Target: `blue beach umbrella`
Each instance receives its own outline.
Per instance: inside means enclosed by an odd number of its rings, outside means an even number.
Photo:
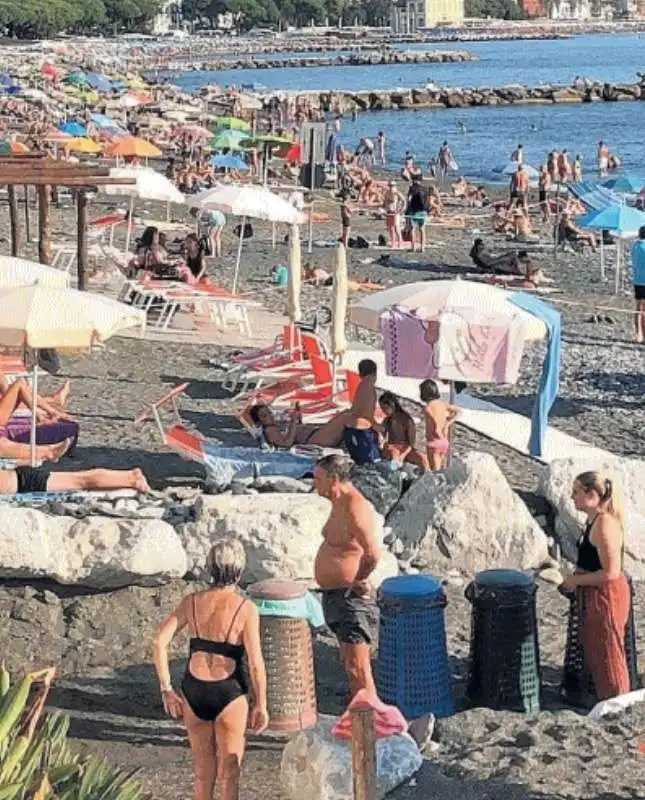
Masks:
[[[211,159],[213,167],[218,168],[241,170],[248,170],[249,168],[247,164],[239,157],[231,154],[226,154],[224,155],[216,155]]]
[[[97,91],[104,92],[110,92],[113,90],[113,86],[110,80],[106,76],[96,73],[86,73],[85,76],[88,84]]]
[[[635,237],[640,227],[645,226],[645,214],[634,207],[615,203],[598,210],[591,211],[578,220],[578,224],[584,228],[603,231],[611,231],[618,239]],[[616,277],[615,294],[619,292],[621,250],[621,245],[618,241],[616,249]],[[601,236],[601,277],[604,278],[604,252],[603,241]]]
[[[604,180],[601,185],[607,188],[618,192],[627,193],[639,193],[645,186],[645,177],[636,175],[630,173],[617,176]]]
[[[7,88],[12,87],[14,84],[14,82],[10,75],[4,74],[0,74],[0,86]]]
[[[58,130],[68,134],[73,137],[87,137],[87,128],[83,125],[78,122],[74,121],[63,123],[58,126]]]
[[[91,113],[90,118],[93,123],[100,129],[120,131],[123,130],[118,121],[105,115],[97,113]]]

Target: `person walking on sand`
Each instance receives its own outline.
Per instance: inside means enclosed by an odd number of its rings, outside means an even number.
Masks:
[[[518,163],[516,172],[512,174],[510,185],[510,193],[511,207],[516,206],[522,208],[524,214],[528,216],[528,200],[529,182],[528,175],[522,163]]]
[[[551,176],[546,164],[542,164],[540,168],[538,183],[538,198],[543,222],[549,221],[551,217],[551,211],[549,201],[548,194],[552,187],[552,183]]]
[[[418,252],[424,253],[426,241],[425,227],[427,216],[426,194],[421,183],[415,180],[410,187],[408,193],[405,211],[406,218],[411,228],[411,244],[412,252],[417,252],[417,235],[418,237]]]
[[[239,593],[238,586],[246,565],[245,551],[236,539],[221,539],[211,549],[205,563],[212,587],[188,595],[158,629],[154,640],[153,657],[165,711],[176,720],[182,719],[187,731],[193,759],[194,781],[193,800],[212,800],[214,789],[218,785],[220,800],[238,800],[240,772],[244,751],[247,726],[259,734],[268,725],[266,672],[260,642],[259,615],[255,605]],[[168,650],[173,637],[186,627],[190,635],[190,655],[179,693],[172,687]],[[252,693],[251,700],[244,662],[245,655],[248,663]]]
[[[574,480],[571,495],[575,508],[586,515],[587,522],[578,542],[578,553],[575,572],[567,576],[559,587],[562,593],[576,592],[580,611],[580,636],[585,661],[592,677],[598,701],[629,693],[630,681],[625,648],[625,631],[631,607],[631,591],[623,569],[624,547],[624,509],[618,488],[611,479],[595,471],[580,473]]]
[[[315,562],[315,578],[322,590],[322,605],[326,623],[340,642],[340,660],[348,676],[352,698],[361,688],[376,696],[376,689],[372,671],[370,646],[374,643],[378,625],[378,609],[369,578],[377,567],[381,554],[381,548],[376,536],[376,515],[373,507],[349,480],[351,462],[343,456],[335,454],[321,458],[314,471],[314,486],[319,495],[331,501],[331,512],[322,532],[323,541],[318,551]]]
[[[638,238],[633,244],[631,250],[631,256],[633,271],[633,276],[634,294],[636,305],[636,311],[634,320],[635,324],[635,337],[637,342],[643,344],[645,335],[645,226],[641,226],[638,234]]]
[[[441,399],[437,384],[429,379],[422,382],[419,388],[421,401],[425,404],[424,413],[427,455],[430,469],[434,471],[444,469],[447,464],[447,458],[450,451],[450,429],[454,421],[460,412],[458,408]]]

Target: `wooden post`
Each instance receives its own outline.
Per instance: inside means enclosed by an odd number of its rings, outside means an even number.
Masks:
[[[38,185],[37,189],[38,197],[39,225],[39,261],[44,264],[51,264],[51,232],[50,199],[51,193],[49,185]]]
[[[25,215],[25,224],[26,242],[30,244],[31,238],[29,204],[30,196],[29,185],[25,185],[24,188]]]
[[[376,790],[377,786],[376,775],[376,745],[373,710],[357,708],[351,710],[352,724],[352,762],[353,784],[353,800],[376,800]]]
[[[8,196],[11,234],[11,255],[16,258],[20,252],[20,224],[18,214],[18,206],[15,186],[9,184],[8,188]]]
[[[86,278],[86,271],[88,256],[87,237],[88,221],[87,206],[88,202],[85,190],[81,189],[77,194],[77,268],[78,290],[85,290]]]

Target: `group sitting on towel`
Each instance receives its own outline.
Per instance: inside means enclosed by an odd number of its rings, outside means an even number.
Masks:
[[[533,262],[526,251],[513,251],[495,255],[490,252],[481,238],[476,238],[469,254],[473,262],[481,272],[495,276],[503,276],[504,285],[515,288],[535,289],[545,280],[544,273],[538,265]]]
[[[439,389],[433,380],[425,380],[420,387],[420,398],[424,405],[426,454],[416,448],[416,425],[410,414],[404,410],[394,393],[385,392],[377,402],[376,388],[377,366],[371,359],[364,359],[359,364],[358,369],[361,380],[351,407],[341,412],[324,425],[302,424],[302,410],[296,405],[292,411],[287,429],[283,430],[278,424],[270,407],[264,404],[253,405],[248,413],[255,425],[260,426],[265,443],[275,448],[288,449],[296,445],[313,445],[321,447],[337,448],[344,444],[351,458],[359,465],[385,459],[399,464],[410,463],[425,471],[445,468],[450,446],[450,428],[458,413],[458,409],[440,398]],[[376,421],[377,404],[385,419],[380,423]]]

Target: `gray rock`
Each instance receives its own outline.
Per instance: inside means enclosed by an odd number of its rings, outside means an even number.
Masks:
[[[591,457],[583,460],[564,459],[551,462],[541,482],[540,491],[556,510],[555,533],[564,557],[570,561],[575,561],[577,554],[576,543],[584,524],[585,516],[576,511],[571,498],[571,491],[575,477],[580,473],[590,470],[597,470],[616,483],[621,492],[625,506],[625,568],[634,578],[645,578],[645,539],[642,534],[645,529],[645,461],[615,457],[607,458]]]
[[[372,504],[378,513],[386,517],[398,502],[403,490],[403,478],[400,471],[393,471],[390,467],[390,462],[383,461],[374,463],[353,466],[351,472],[351,480],[354,485]]]
[[[562,583],[563,579],[562,575],[559,570],[551,567],[544,569],[538,574],[539,578],[544,581],[551,584],[558,585]]]
[[[260,493],[311,493],[311,487],[307,484],[297,479],[288,477],[268,476],[260,476],[253,482],[253,488],[257,489]]]
[[[411,487],[388,517],[388,523],[405,546],[403,557],[409,555],[416,566],[440,565],[457,567],[469,573],[491,568],[507,568],[530,569],[540,567],[548,556],[546,536],[530,514],[524,503],[513,491],[492,456],[472,451],[461,461],[455,458],[449,468],[441,472],[428,472]]]

